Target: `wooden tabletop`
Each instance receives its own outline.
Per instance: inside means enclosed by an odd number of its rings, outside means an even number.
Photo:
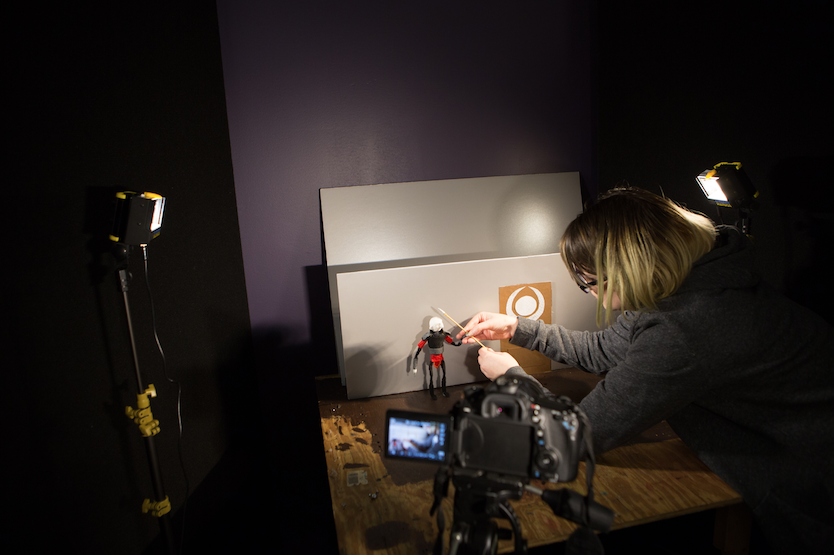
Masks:
[[[384,458],[385,412],[391,409],[447,414],[455,403],[463,397],[464,386],[448,387],[449,396],[433,401],[425,391],[348,401],[338,378],[319,380],[318,387],[323,443],[340,552],[345,555],[372,553],[409,554],[431,554],[437,534],[437,520],[428,513],[434,501],[433,486],[437,467],[431,464]],[[597,457],[594,479],[595,500],[616,512],[612,530],[705,510],[740,504],[741,497],[705,466],[665,423],[661,423],[628,443]],[[565,540],[577,526],[559,517],[536,495],[525,492],[521,499],[509,501],[518,517],[523,535],[531,547]],[[578,401],[592,389],[599,378],[575,369],[562,369],[535,376],[551,391]],[[570,483],[551,484],[533,480],[530,484],[543,489],[567,488],[585,494],[585,463],[580,463],[578,478]],[[450,486],[448,496],[441,506],[445,514],[447,534],[451,525],[454,488]],[[501,541],[499,553],[513,552],[512,541]]]

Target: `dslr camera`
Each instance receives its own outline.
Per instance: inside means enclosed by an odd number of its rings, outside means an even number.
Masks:
[[[521,498],[525,490],[541,495],[556,515],[581,524],[593,541],[594,535],[589,529],[608,531],[613,520],[613,511],[593,501],[592,480],[594,464],[589,422],[581,409],[565,396],[556,397],[529,376],[503,375],[485,387],[469,387],[463,397],[448,414],[430,414],[389,409],[386,416],[386,457],[433,463],[439,465],[434,484],[435,501],[430,514],[437,513],[439,531],[435,553],[442,553],[444,521],[440,503],[446,495],[449,481],[455,484],[454,516],[450,539],[450,554],[494,554],[499,539],[515,539],[515,553],[527,553],[527,547],[517,517],[507,500]],[[556,483],[573,481],[577,476],[579,461],[587,459],[586,472],[588,495],[584,496],[569,489],[542,490],[528,484],[533,479]],[[503,518],[510,522],[512,530],[498,529],[493,518]]]
[[[578,408],[568,397],[555,397],[548,393],[536,382],[525,376],[505,376],[498,378],[485,388],[472,387],[465,391],[464,398],[455,405],[449,414],[429,414],[392,410],[387,411],[386,442],[386,456],[449,465],[457,468],[525,479],[537,479],[553,482],[574,481],[583,452],[587,425]]]

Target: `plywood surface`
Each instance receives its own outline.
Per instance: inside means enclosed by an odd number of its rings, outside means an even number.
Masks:
[[[327,464],[332,504],[341,554],[385,553],[400,554],[430,554],[437,535],[437,520],[428,514],[433,502],[433,477],[436,469],[433,465],[384,459],[383,452],[385,411],[390,408],[446,413],[463,394],[463,385],[449,388],[451,396],[431,403],[423,391],[352,402],[320,391],[320,406],[323,446]],[[595,499],[615,511],[614,529],[626,527],[685,514],[740,503],[740,496],[714,474],[663,424],[645,433],[633,442],[598,457],[594,482]],[[518,516],[524,536],[531,547],[565,540],[576,526],[557,516],[535,495],[526,492],[521,499],[510,502]],[[556,387],[577,397],[590,390],[595,379],[574,369],[558,370],[543,378],[551,388]],[[577,480],[566,484],[531,483],[542,488],[569,488],[585,494],[585,467],[582,463]],[[447,535],[451,523],[454,488],[450,487],[449,495],[442,504],[446,517]],[[514,546],[509,541],[501,543],[500,553],[512,552]]]

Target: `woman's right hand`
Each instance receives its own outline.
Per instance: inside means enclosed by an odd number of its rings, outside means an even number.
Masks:
[[[467,344],[475,343],[475,339],[482,340],[490,340],[511,339],[516,331],[518,321],[517,317],[494,313],[486,312],[480,312],[473,317],[463,328],[457,335],[458,339]]]

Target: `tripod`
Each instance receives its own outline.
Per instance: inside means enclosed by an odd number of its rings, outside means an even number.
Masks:
[[[509,539],[508,533],[498,527],[493,518],[500,518],[510,521],[516,554],[527,554],[527,544],[522,535],[517,516],[511,506],[506,502],[510,499],[520,499],[523,493],[523,486],[520,481],[493,479],[460,475],[453,478],[455,489],[454,509],[453,513],[454,517],[450,538],[450,555],[474,555],[484,553],[495,553],[498,547],[497,543],[498,539]]]
[[[614,516],[613,511],[593,501],[592,495],[585,497],[578,493],[567,489],[553,490],[542,490],[525,484],[522,480],[458,468],[441,467],[435,476],[434,489],[435,500],[430,513],[437,511],[438,533],[434,551],[435,555],[443,555],[443,536],[445,523],[440,503],[447,495],[449,481],[455,485],[455,493],[449,555],[485,555],[497,552],[499,539],[509,539],[512,534],[515,555],[526,555],[528,551],[527,543],[522,534],[518,518],[508,501],[520,499],[525,490],[540,496],[556,515],[581,525],[568,540],[568,553],[580,553],[590,555],[603,555],[602,547],[595,538],[592,530],[606,532],[610,529]],[[512,530],[500,529],[493,518],[505,519],[510,523]]]

